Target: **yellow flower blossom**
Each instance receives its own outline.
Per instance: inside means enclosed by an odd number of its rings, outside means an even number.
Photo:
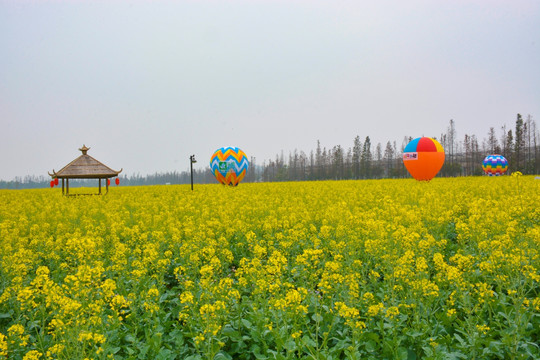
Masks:
[[[194,339],[196,345],[198,345],[205,340],[205,338],[203,334],[198,334],[200,335],[197,335]]]
[[[149,298],[158,298],[160,294],[159,295],[159,290],[157,288],[153,287],[148,290],[147,294]]]
[[[47,350],[47,358],[50,358],[58,356],[65,348],[65,345],[56,343]]]
[[[194,298],[193,294],[189,291],[186,291],[180,294],[180,302],[183,304],[187,304],[185,303],[192,304],[194,303]]]
[[[35,350],[31,350],[24,355],[23,360],[38,360],[40,359],[42,355],[39,351]]]
[[[83,331],[79,333],[78,337],[78,341],[81,342],[91,342],[98,345],[103,344],[106,340],[105,336],[101,334],[87,331]]]
[[[20,324],[15,324],[11,326],[10,326],[7,331],[8,332],[8,336],[10,343],[15,344],[19,344],[19,346],[23,347],[27,345],[29,337],[29,335],[24,335],[25,330],[23,326]]]
[[[491,330],[490,327],[489,327],[485,325],[476,325],[477,330],[482,334],[485,335]]]
[[[6,336],[4,334],[0,333],[0,357],[5,356],[3,357],[7,357],[8,351],[8,345]]]
[[[400,312],[398,307],[393,306],[388,308],[387,307],[386,313],[386,317],[390,318],[391,319],[397,316]]]
[[[373,317],[377,316],[384,308],[384,305],[381,303],[377,303],[379,304],[372,305],[368,307],[368,311],[367,312],[368,316]]]

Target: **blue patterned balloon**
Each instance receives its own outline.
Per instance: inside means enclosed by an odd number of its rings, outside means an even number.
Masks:
[[[237,186],[240,181],[244,178],[247,172],[249,165],[246,154],[240,149],[236,147],[222,147],[214,152],[210,160],[210,164],[211,170],[219,182],[225,185]]]

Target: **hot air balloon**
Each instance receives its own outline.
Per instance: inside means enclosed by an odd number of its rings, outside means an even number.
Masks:
[[[240,149],[236,147],[222,147],[215,151],[210,160],[210,167],[217,180],[222,184],[226,185],[237,186],[247,173],[249,163],[246,154]]]
[[[485,157],[482,164],[482,168],[485,173],[490,176],[498,176],[504,174],[508,169],[508,163],[507,159],[503,156],[498,154],[493,154]]]
[[[403,155],[403,162],[408,171],[416,180],[422,181],[429,181],[438,173],[444,164],[445,156],[444,150],[440,143],[436,140],[428,137],[421,137],[413,140],[405,147]]]

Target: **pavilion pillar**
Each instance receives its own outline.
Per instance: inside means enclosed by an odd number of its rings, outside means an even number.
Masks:
[[[106,194],[108,194],[109,181],[107,178],[105,183],[106,185]]]
[[[69,195],[69,178],[66,178],[66,195]]]
[[[101,178],[99,178],[99,190],[98,194],[101,195]]]
[[[66,179],[62,178],[62,195],[64,195],[64,180]]]

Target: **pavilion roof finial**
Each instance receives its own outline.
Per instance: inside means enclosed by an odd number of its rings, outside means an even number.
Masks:
[[[86,147],[83,143],[83,147],[78,149],[82,152],[83,155],[87,155],[87,151],[91,148]]]
[[[83,144],[83,145],[79,150],[83,154],[74,160],[57,172],[53,172],[50,176],[54,178],[67,179],[99,178],[103,179],[107,178],[116,177],[123,170],[117,171],[113,170],[86,153],[90,148]]]

